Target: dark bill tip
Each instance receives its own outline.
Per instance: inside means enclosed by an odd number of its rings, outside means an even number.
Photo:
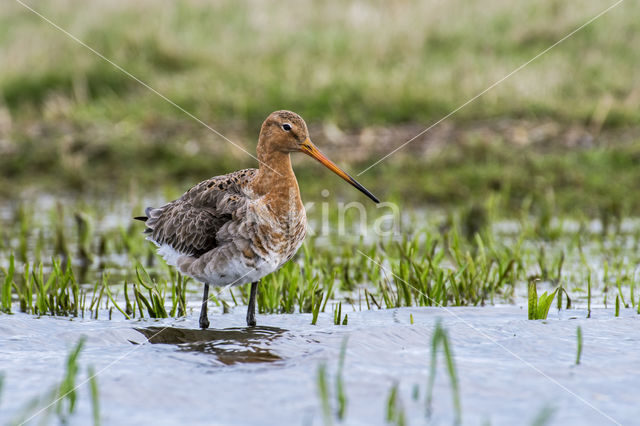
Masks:
[[[350,183],[359,190],[376,203],[380,203],[380,200],[358,182],[350,176],[349,175],[350,181]]]

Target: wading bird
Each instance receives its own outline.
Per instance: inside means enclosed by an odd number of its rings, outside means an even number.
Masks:
[[[300,115],[284,110],[271,113],[262,125],[257,146],[258,169],[246,169],[208,179],[191,188],[178,199],[158,208],[147,207],[145,216],[134,218],[145,222],[147,238],[158,246],[158,252],[168,264],[176,267],[182,273],[204,283],[204,289],[199,324],[202,329],[208,328],[207,306],[209,286],[222,287],[252,282],[246,320],[248,326],[255,326],[255,302],[258,283],[261,278],[277,270],[293,257],[301,245],[306,233],[306,215],[300,196],[298,184],[291,165],[290,152],[303,152],[317,160],[377,203],[377,198],[320,152],[310,140],[306,124]]]

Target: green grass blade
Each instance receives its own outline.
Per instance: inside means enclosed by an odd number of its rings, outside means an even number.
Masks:
[[[8,268],[5,272],[5,277],[1,292],[0,293],[0,299],[2,311],[6,313],[11,313],[11,298],[12,292],[11,290],[14,283],[14,279],[15,263],[14,255],[12,252],[10,255]]]
[[[91,392],[92,410],[93,420],[94,426],[100,426],[100,414],[99,395],[97,379],[93,365],[88,368],[89,381],[90,391]]]
[[[329,398],[329,393],[326,368],[326,366],[323,362],[318,368],[317,375],[317,387],[318,395],[321,401],[324,423],[327,426],[329,426],[333,424],[332,420],[330,403]]]
[[[537,305],[536,318],[534,319],[545,319],[547,318],[550,307],[559,289],[555,289],[552,293],[548,294],[546,292],[541,295]]]
[[[576,359],[575,364],[578,365],[580,364],[581,354],[582,354],[583,342],[583,337],[582,330],[580,326],[578,326],[577,329],[577,348]]]
[[[536,283],[536,279],[531,279],[528,283],[528,320],[532,320],[536,319],[537,305],[538,301]]]
[[[344,389],[344,381],[343,377],[344,363],[346,355],[347,344],[348,342],[348,337],[345,337],[342,343],[338,363],[338,369],[336,377],[336,395],[338,407],[337,412],[337,416],[340,421],[344,420],[346,414],[347,400],[346,393]]]

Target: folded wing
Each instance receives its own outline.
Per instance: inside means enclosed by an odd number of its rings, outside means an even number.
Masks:
[[[254,176],[257,171],[253,169],[246,169],[227,175],[215,177],[200,183],[185,193],[178,199],[159,208],[147,208],[144,216],[134,218],[144,221],[147,227],[145,233],[150,234],[148,238],[159,246],[167,245],[181,254],[197,257],[219,246],[215,235],[225,223],[234,220],[241,208],[248,200],[246,193],[242,189]]]

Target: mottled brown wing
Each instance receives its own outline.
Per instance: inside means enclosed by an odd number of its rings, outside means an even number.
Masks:
[[[233,216],[226,214],[218,214],[215,210],[196,207],[188,203],[178,203],[167,205],[160,209],[155,209],[150,212],[151,216],[147,222],[151,229],[150,238],[159,245],[167,244],[180,253],[198,257],[216,247],[216,232]],[[156,212],[160,213],[157,218],[153,218]]]
[[[227,222],[233,219],[240,206],[248,200],[242,189],[255,175],[256,169],[246,169],[227,175],[215,177],[200,183],[189,190],[180,198],[159,208],[146,208],[147,217],[137,218],[145,221],[147,228],[145,232],[149,234],[149,238],[158,245],[167,244],[180,253],[197,257],[217,247],[216,235],[219,229]]]

